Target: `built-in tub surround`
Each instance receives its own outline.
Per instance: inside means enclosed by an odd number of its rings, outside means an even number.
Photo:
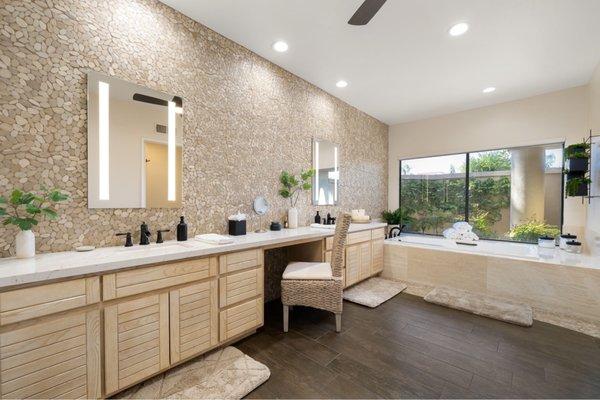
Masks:
[[[385,243],[383,276],[407,283],[409,293],[424,296],[433,286],[447,286],[530,304],[534,309],[534,318],[584,332],[600,338],[600,259],[588,256],[568,254],[558,249],[540,252],[536,245],[486,241],[479,241],[476,247],[458,245],[445,239],[416,235],[403,235],[400,240],[388,239]]]
[[[186,215],[191,235],[210,232],[226,233],[227,215],[240,211],[250,216],[248,231],[258,229],[258,218],[251,210],[252,199],[261,194],[273,206],[263,221],[282,220],[289,204],[277,194],[279,173],[283,170],[295,171],[310,168],[312,138],[328,140],[340,145],[340,202],[335,206],[318,207],[322,214],[361,208],[374,217],[387,207],[387,126],[155,0],[112,0],[100,2],[61,0],[51,2],[8,0],[0,4],[0,96],[3,100],[0,135],[3,140],[0,155],[0,187],[21,187],[26,190],[39,189],[40,185],[62,188],[71,194],[73,201],[59,209],[60,218],[57,224],[42,223],[35,228],[39,252],[72,250],[77,245],[107,246],[121,243],[114,233],[132,230],[145,220],[154,234],[157,229],[175,228],[180,215]],[[89,69],[163,92],[176,94],[184,99],[183,136],[183,207],[178,209],[87,209],[87,133],[86,74]],[[307,193],[298,203],[301,225],[308,225],[316,212]],[[0,256],[8,256],[15,232],[0,226]]]

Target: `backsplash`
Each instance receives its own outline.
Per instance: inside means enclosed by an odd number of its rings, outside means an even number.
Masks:
[[[141,221],[147,222],[154,236],[157,229],[174,228],[181,215],[186,215],[191,235],[206,232],[226,233],[226,217],[238,211],[250,214],[248,231],[257,229],[258,220],[250,207],[255,196],[264,195],[271,204],[271,209],[262,221],[281,220],[289,204],[277,195],[279,173],[285,169],[296,173],[311,166],[311,138],[327,139],[340,145],[340,205],[335,207],[317,207],[324,214],[342,209],[362,208],[376,218],[387,205],[387,125],[382,123],[157,1],[133,0],[86,1],[70,0],[6,0],[0,8],[0,194],[13,187],[35,190],[41,186],[60,187],[71,194],[72,202],[59,207],[60,219],[54,223],[42,222],[36,229],[38,252],[63,251],[82,244],[101,246],[121,244],[114,234],[120,231],[132,231],[136,241]],[[86,73],[89,69],[108,74],[164,92],[181,94],[185,99],[184,136],[183,209],[135,209],[91,210],[87,208],[87,170]],[[301,226],[308,224],[317,209],[310,204],[310,194],[304,194],[299,202]],[[0,227],[0,256],[8,256],[16,230]]]

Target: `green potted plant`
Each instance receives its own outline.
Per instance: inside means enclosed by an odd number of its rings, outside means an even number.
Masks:
[[[383,211],[381,215],[383,220],[388,224],[388,234],[390,229],[396,226],[399,226],[403,224],[409,225],[414,222],[414,218],[411,216],[412,212],[411,210],[399,208],[393,211],[389,210]]]
[[[588,186],[592,180],[584,176],[582,177],[573,177],[568,179],[566,183],[566,190],[567,196],[571,197],[580,196],[588,196]]]
[[[289,228],[298,228],[298,212],[296,205],[301,192],[305,190],[310,190],[312,187],[312,178],[316,172],[313,168],[305,171],[301,171],[299,179],[296,175],[291,174],[286,171],[282,171],[279,179],[281,184],[281,187],[278,193],[284,198],[290,200],[290,207],[288,210],[288,224]]]
[[[587,172],[590,155],[590,150],[591,146],[587,143],[577,143],[566,147],[564,150],[564,156],[566,163],[566,168],[568,173]]]
[[[44,216],[52,220],[58,219],[58,215],[56,211],[52,206],[57,203],[65,201],[69,199],[68,195],[57,189],[51,190],[44,190],[41,194],[34,192],[25,192],[21,190],[14,189],[8,197],[0,196],[0,218],[3,218],[3,226],[13,225],[19,227],[19,232],[16,236],[15,241],[17,258],[31,258],[35,256],[35,236],[31,229],[34,226],[38,225],[39,217]]]

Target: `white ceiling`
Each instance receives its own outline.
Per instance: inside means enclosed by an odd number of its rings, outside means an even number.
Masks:
[[[600,0],[388,0],[368,25],[362,27],[350,26],[347,21],[363,0],[160,0],[225,36],[384,122],[392,124],[435,116],[522,98],[588,83],[595,67],[600,61]],[[463,37],[450,37],[446,31],[455,23],[467,21],[471,28]],[[277,40],[285,40],[290,46],[288,53],[276,53],[270,46]],[[485,95],[480,92],[487,86],[497,86],[497,92]],[[339,90],[334,84],[341,79],[349,81],[348,87]]]

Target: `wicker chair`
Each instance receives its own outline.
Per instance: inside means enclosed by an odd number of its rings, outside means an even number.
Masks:
[[[333,244],[331,263],[313,262],[291,262],[284,271],[281,283],[281,292],[283,307],[283,314],[284,332],[288,332],[289,324],[289,306],[306,306],[329,311],[335,314],[336,324],[336,333],[341,331],[341,319],[343,299],[343,279],[342,275],[343,259],[343,253],[351,218],[350,214],[344,214],[338,215]]]

